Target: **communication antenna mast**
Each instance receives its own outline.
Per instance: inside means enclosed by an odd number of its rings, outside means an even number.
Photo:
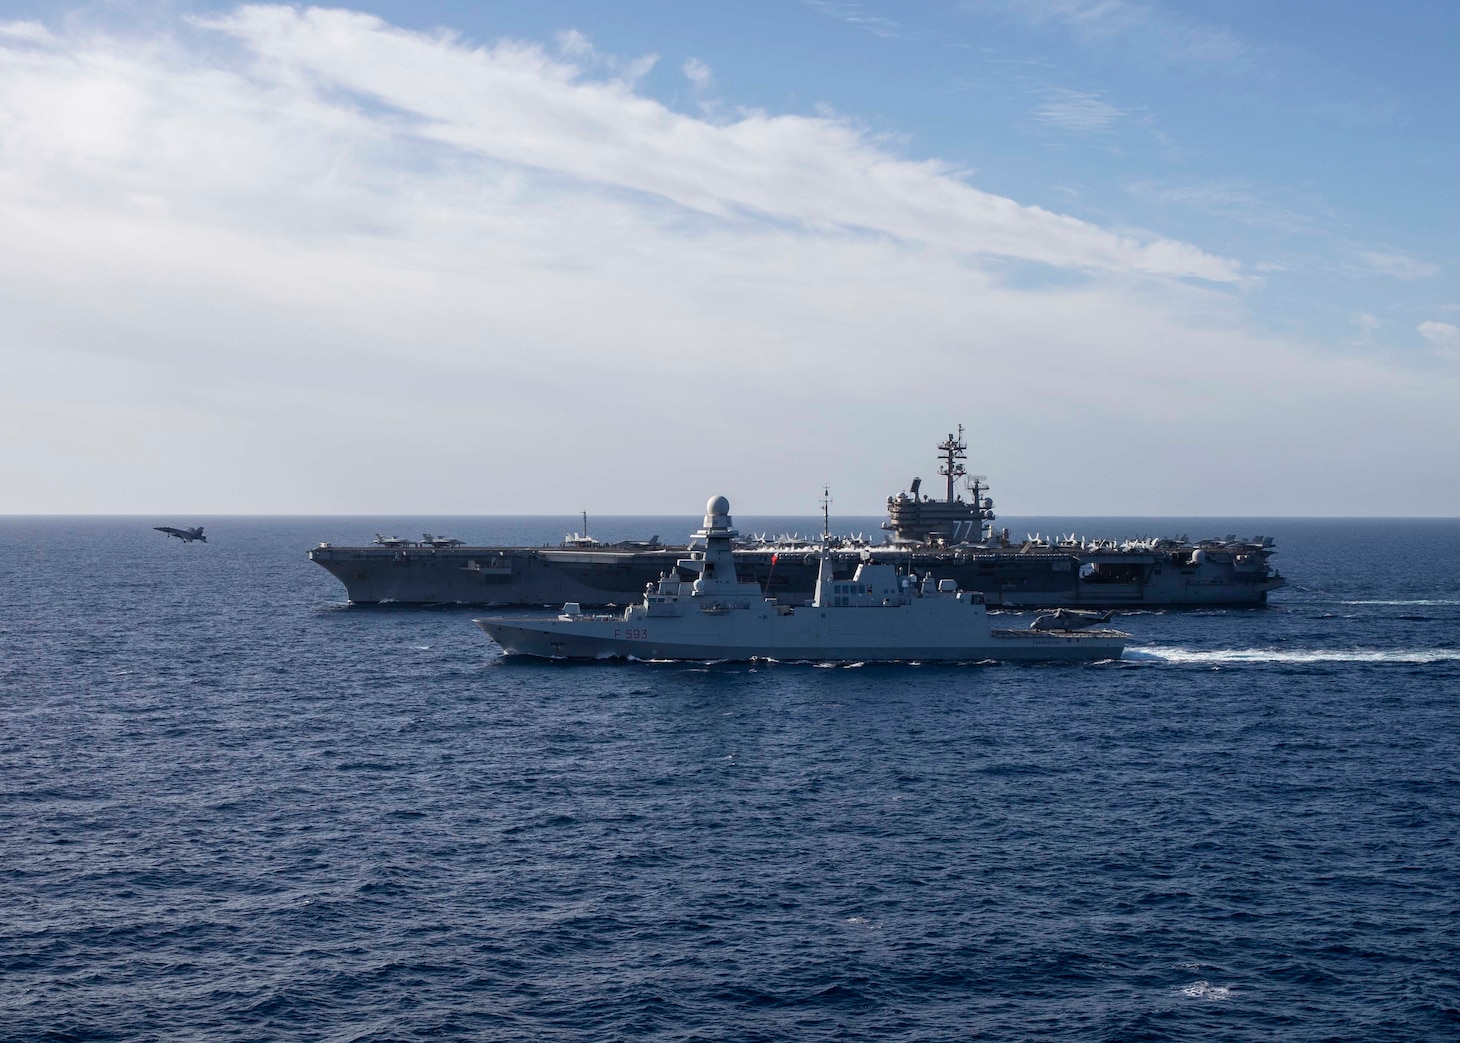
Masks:
[[[823,531],[822,535],[824,543],[829,537],[829,506],[831,499],[829,496],[829,486],[824,486],[821,504],[823,511]]]
[[[959,424],[956,439],[952,432],[938,447],[943,455],[938,473],[946,477],[946,502],[952,503],[955,498],[954,492],[956,481],[966,475],[966,468],[960,461],[967,457],[967,446],[963,438],[964,426]]]

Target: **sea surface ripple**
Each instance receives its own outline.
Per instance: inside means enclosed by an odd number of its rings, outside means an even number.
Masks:
[[[1460,717],[1460,522],[1267,521],[1292,584],[1265,610],[1129,613],[1119,621],[1136,639],[1119,664],[817,667],[791,664],[546,664],[508,660],[469,623],[474,610],[346,606],[339,584],[303,556],[318,539],[362,540],[403,520],[209,518],[210,543],[183,545],[149,529],[172,519],[9,518],[0,520],[0,1032],[7,1040],[829,1039],[988,1040],[1411,1040],[1460,1038]],[[475,538],[492,519],[423,519],[410,526]],[[561,523],[513,519],[515,540],[558,539]],[[1147,530],[1223,534],[1234,522],[1148,524]],[[678,519],[638,523],[626,535],[675,531]]]

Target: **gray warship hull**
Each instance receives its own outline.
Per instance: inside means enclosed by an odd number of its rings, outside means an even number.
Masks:
[[[838,577],[851,577],[864,553],[918,573],[955,581],[961,589],[980,592],[992,608],[1168,608],[1262,606],[1269,592],[1284,585],[1255,544],[1236,544],[1227,549],[1158,548],[1149,550],[1034,548],[916,547],[852,548],[832,553]],[[539,607],[575,602],[591,607],[624,606],[638,600],[646,587],[674,568],[686,548],[394,547],[337,547],[322,545],[310,551],[309,557],[341,581],[351,602]],[[785,604],[803,603],[811,598],[817,575],[816,557],[808,552],[752,548],[735,550],[736,572]]]
[[[1070,538],[1054,543],[1034,538],[1011,545],[1007,528],[997,535],[985,478],[968,475],[962,463],[967,449],[961,424],[940,446],[940,473],[947,481],[943,500],[921,494],[921,478],[914,478],[909,491],[887,498],[889,543],[874,546],[851,540],[832,541],[831,559],[837,578],[848,578],[867,557],[914,575],[954,581],[960,590],[980,593],[988,606],[1014,608],[1160,608],[1264,605],[1270,591],[1286,585],[1267,560],[1275,552],[1270,539],[1239,540],[1234,537],[1191,544],[1185,538],[1087,542]],[[527,607],[576,603],[597,608],[629,606],[682,559],[688,548],[641,544],[602,545],[587,538],[586,533],[558,547],[467,547],[427,536],[424,543],[381,537],[369,547],[318,546],[309,556],[341,581],[354,603],[452,604]],[[803,604],[812,598],[818,575],[818,556],[811,547],[782,540],[738,543],[733,553],[737,576],[786,605]],[[970,483],[966,500],[955,489],[960,478]]]
[[[1084,631],[1038,634],[1016,630],[992,630],[987,637],[962,643],[886,644],[885,626],[878,630],[879,618],[840,620],[789,639],[766,627],[762,633],[752,626],[746,640],[738,643],[718,640],[713,633],[667,640],[646,637],[632,640],[617,636],[625,627],[593,633],[589,627],[564,625],[556,621],[528,621],[501,619],[480,619],[473,621],[510,654],[563,659],[633,658],[650,661],[667,659],[702,661],[772,659],[784,662],[967,662],[989,660],[1021,662],[1094,662],[1120,659],[1127,635],[1110,631]]]

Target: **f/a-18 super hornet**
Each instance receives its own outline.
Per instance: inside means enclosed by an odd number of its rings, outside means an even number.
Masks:
[[[377,533],[373,544],[379,546],[395,548],[402,548],[412,546],[412,541],[408,539],[395,536],[387,536]]]
[[[200,526],[193,528],[178,528],[170,526],[156,526],[154,530],[164,532],[169,538],[174,537],[181,539],[184,543],[195,541],[207,542],[207,538],[203,535],[204,527]]]
[[[453,538],[437,536],[430,533],[423,533],[423,544],[435,548],[448,548],[461,546],[465,543],[462,540]]]

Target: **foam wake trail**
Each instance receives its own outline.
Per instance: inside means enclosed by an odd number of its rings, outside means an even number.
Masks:
[[[1408,600],[1374,599],[1372,600],[1343,600],[1341,604],[1353,606],[1389,606],[1406,607],[1415,606],[1438,607],[1447,607],[1460,606],[1460,599],[1414,599]]]
[[[1262,649],[1195,650],[1180,648],[1146,647],[1126,650],[1123,657],[1127,661],[1144,661],[1202,665],[1269,664],[1301,665],[1330,663],[1425,664],[1460,661],[1460,650],[1442,649],[1413,650],[1409,649],[1378,650],[1374,649],[1332,649],[1284,650]]]

